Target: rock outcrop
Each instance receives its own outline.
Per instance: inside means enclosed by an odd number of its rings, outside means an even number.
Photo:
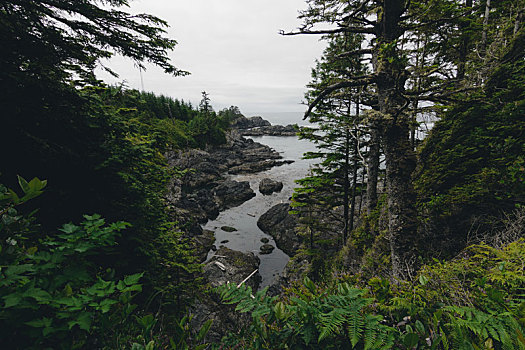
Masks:
[[[249,118],[240,115],[232,121],[230,125],[233,129],[237,129],[241,135],[246,136],[296,136],[298,129],[297,125],[290,124],[285,126],[281,125],[273,125],[268,121],[259,116],[256,116]]]
[[[259,192],[264,195],[269,195],[275,192],[280,192],[283,188],[283,184],[282,182],[273,180],[269,178],[263,178],[259,184]]]
[[[257,222],[257,226],[264,232],[273,237],[276,243],[277,247],[290,256],[295,255],[302,241],[300,237],[296,234],[295,229],[297,222],[297,218],[294,216],[288,213],[291,209],[289,203],[281,203],[274,206],[261,216]]]
[[[251,129],[243,130],[240,131],[243,136],[296,136],[298,131],[298,126],[290,124],[285,126],[281,125],[276,125],[256,127]]]
[[[239,116],[231,122],[231,126],[232,128],[243,129],[249,129],[253,128],[271,126],[271,123],[268,121],[259,116],[255,116],[248,118],[247,118],[243,116]]]
[[[202,234],[202,230],[199,225],[211,219],[215,219],[221,210],[237,206],[256,195],[247,182],[238,182],[226,179],[225,174],[252,173],[266,170],[276,166],[293,162],[286,160],[281,160],[279,153],[267,146],[241,136],[237,130],[232,130],[227,136],[227,144],[216,147],[207,151],[194,149],[190,150],[171,152],[166,155],[169,165],[175,168],[186,170],[180,178],[175,178],[170,181],[166,198],[172,214],[184,227],[185,232],[193,236]],[[253,123],[261,124],[261,121]]]
[[[253,190],[252,190],[248,181],[239,182],[231,180],[227,180],[217,185],[219,186],[214,187],[213,192],[217,200],[220,210],[235,207],[252,198],[256,195]]]

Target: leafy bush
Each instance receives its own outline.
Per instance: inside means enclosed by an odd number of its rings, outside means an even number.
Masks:
[[[19,183],[25,195],[19,196],[12,190],[0,184],[0,299],[3,303],[0,313],[1,332],[4,346],[11,348],[39,348],[48,347],[69,349],[79,347],[85,344],[89,336],[105,330],[99,328],[101,324],[107,325],[123,312],[128,315],[133,311],[134,307],[129,304],[133,295],[143,289],[138,283],[143,274],[134,274],[119,280],[114,280],[115,270],[102,270],[92,261],[97,256],[105,253],[105,248],[115,244],[115,238],[119,232],[130,225],[124,222],[117,222],[109,225],[98,215],[84,216],[85,221],[78,225],[66,224],[60,229],[60,233],[35,241],[27,234],[36,229],[30,218],[19,215],[15,207],[41,194],[47,183],[36,178],[28,182],[19,176]]]

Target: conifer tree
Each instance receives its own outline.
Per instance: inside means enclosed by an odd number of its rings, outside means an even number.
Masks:
[[[339,93],[323,100],[318,106],[317,110],[309,115],[309,121],[318,127],[304,127],[300,132],[300,137],[313,141],[316,145],[317,151],[305,153],[305,157],[311,159],[319,159],[320,163],[313,170],[312,176],[298,182],[306,188],[314,191],[308,191],[308,201],[322,202],[326,212],[337,206],[342,206],[343,214],[341,222],[343,229],[341,240],[344,244],[354,223],[356,187],[357,183],[357,173],[362,161],[360,157],[364,140],[362,136],[361,122],[359,115],[359,92],[356,88],[338,91]],[[328,38],[329,44],[321,61],[312,72],[313,81],[309,84],[310,90],[307,95],[307,99],[312,100],[322,91],[324,87],[365,69],[358,59],[343,61],[337,59],[338,55],[360,44],[360,38],[348,35],[334,35]],[[298,195],[295,200],[300,200]]]
[[[372,70],[371,74],[357,74],[326,87],[310,104],[306,117],[327,97],[343,89],[361,87],[367,87],[375,90],[377,99],[371,103],[372,109],[369,113],[369,122],[378,127],[386,162],[386,183],[388,195],[388,217],[392,270],[394,276],[405,278],[417,254],[417,229],[414,192],[411,179],[416,163],[416,157],[409,137],[415,115],[411,111],[412,105],[418,110],[419,103],[427,102],[447,104],[462,99],[460,95],[475,88],[475,81],[468,80],[475,71],[465,64],[465,58],[475,54],[475,38],[482,33],[471,26],[480,22],[472,15],[478,11],[477,3],[457,1],[435,1],[431,3],[405,0],[379,1],[352,0],[343,3],[336,0],[308,0],[308,9],[302,12],[303,26],[296,31],[281,34],[286,35],[311,34],[324,35],[342,33],[363,35],[364,39],[359,47],[340,56],[343,60],[362,55],[371,62]],[[417,61],[417,43],[426,39],[424,60]],[[516,11],[513,18],[519,17]]]

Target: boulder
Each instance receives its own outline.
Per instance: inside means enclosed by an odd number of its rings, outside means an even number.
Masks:
[[[199,222],[204,223],[209,219],[214,220],[219,214],[220,209],[218,204],[217,204],[212,191],[206,188],[203,188],[187,194],[186,199],[195,202],[201,212],[203,212],[204,219]]]
[[[221,210],[234,207],[239,205],[255,196],[254,190],[253,192],[248,181],[244,181],[240,182],[231,180],[226,180],[217,186],[213,189],[214,193],[218,200],[218,205]]]
[[[263,255],[272,253],[275,247],[270,244],[265,244],[260,247],[260,254],[264,254]]]
[[[209,230],[203,230],[202,234],[200,235],[193,236],[191,241],[193,245],[196,254],[198,258],[199,264],[205,261],[210,250],[213,249],[215,240],[214,232]]]
[[[260,261],[258,257],[252,253],[244,253],[224,247],[219,249],[205,265],[203,269],[205,277],[209,281],[211,286],[214,287],[230,282],[238,284],[251,274],[254,270],[258,269]],[[251,277],[246,283],[255,290],[257,289],[261,280],[260,274],[256,273],[256,275]]]
[[[296,234],[295,229],[298,223],[297,219],[295,216],[288,213],[291,209],[289,203],[281,203],[274,206],[261,216],[257,222],[257,226],[264,232],[273,237],[278,248],[288,255],[293,256],[295,255],[302,241],[300,237]]]
[[[222,230],[226,232],[230,232],[239,231],[235,228],[230,226],[222,226],[221,229]]]
[[[282,182],[273,180],[269,178],[263,178],[259,184],[259,192],[264,195],[269,195],[273,193],[274,192],[279,192],[281,191],[283,187],[283,183]]]

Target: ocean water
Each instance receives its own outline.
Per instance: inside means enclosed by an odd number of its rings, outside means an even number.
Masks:
[[[299,139],[295,137],[261,136],[262,137],[251,137],[257,142],[268,145],[280,153],[284,159],[294,160],[294,163],[280,166],[255,174],[248,174],[232,175],[231,179],[238,181],[248,181],[256,196],[239,206],[221,212],[217,219],[207,223],[204,228],[215,232],[217,246],[223,245],[234,250],[253,253],[259,256],[261,262],[259,270],[262,277],[262,287],[271,284],[279,273],[281,273],[289,258],[286,254],[276,247],[272,237],[261,231],[256,224],[259,217],[276,204],[288,201],[297,185],[294,181],[307,175],[314,161],[301,159],[305,152],[315,150],[315,146],[308,141]],[[266,177],[283,182],[283,191],[267,196],[262,195],[258,190],[259,182]],[[260,240],[265,236],[275,248],[271,254],[265,255],[259,255],[259,248],[264,244]],[[230,233],[221,230],[221,226],[231,226],[239,230]],[[215,253],[210,251],[209,258]],[[220,243],[226,240],[229,242]]]

